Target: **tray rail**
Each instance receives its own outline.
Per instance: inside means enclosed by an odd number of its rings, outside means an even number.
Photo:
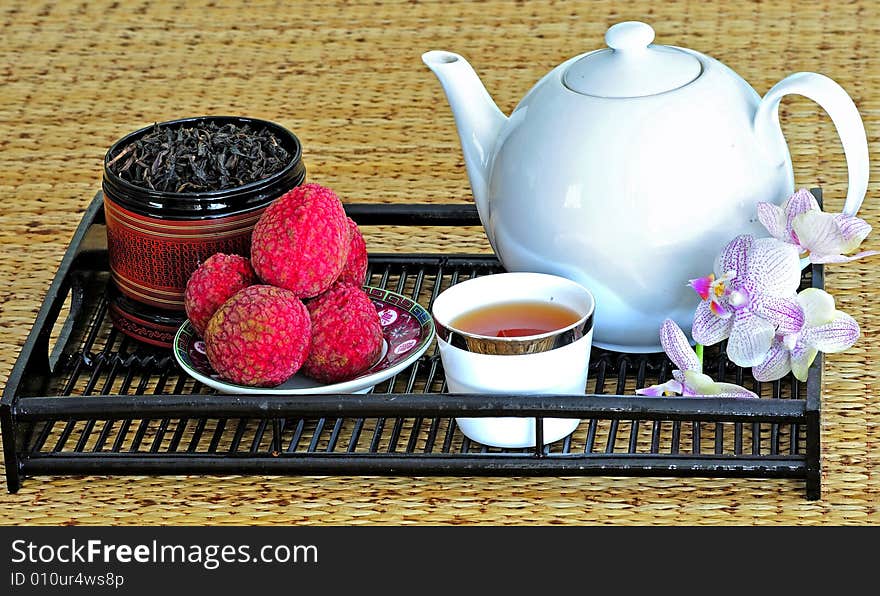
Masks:
[[[193,473],[471,475],[634,475],[787,478],[805,479],[808,498],[818,498],[820,489],[819,437],[821,357],[813,365],[806,385],[789,376],[773,383],[760,383],[725,358],[722,345],[706,348],[706,368],[717,380],[731,380],[755,390],[763,399],[653,398],[632,396],[635,388],[668,379],[672,364],[662,355],[619,354],[593,349],[587,396],[522,396],[448,395],[436,345],[411,367],[377,386],[372,395],[258,396],[217,394],[180,371],[169,351],[147,346],[125,336],[110,325],[104,291],[109,276],[100,192],[82,220],[5,388],[0,405],[8,490],[18,491],[23,477],[51,474],[184,474]],[[492,255],[451,255],[374,254],[370,256],[369,284],[393,289],[429,307],[441,290],[467,278],[502,270]],[[582,419],[576,431],[564,440],[530,449],[497,449],[471,442],[456,429],[455,416],[514,416],[533,418],[540,438],[543,417]],[[361,225],[480,225],[472,205],[346,205],[347,212]],[[803,283],[823,287],[823,267],[815,266],[804,275]]]

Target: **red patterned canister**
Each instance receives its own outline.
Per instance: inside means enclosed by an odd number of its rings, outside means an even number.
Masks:
[[[103,187],[110,264],[113,287],[108,294],[111,319],[123,333],[155,345],[170,347],[177,324],[185,319],[183,297],[187,279],[203,260],[217,252],[249,255],[251,232],[264,209],[275,199],[304,181],[305,174],[300,143],[294,134],[277,124],[249,118],[212,116],[171,121],[157,125],[169,129],[211,121],[220,126],[230,123],[240,126],[247,124],[252,130],[268,129],[278,138],[292,159],[287,166],[269,177],[249,184],[217,191],[185,193],[159,191],[136,186],[113,173],[108,165],[119,152],[155,127],[151,126],[126,135],[111,147],[104,160]]]

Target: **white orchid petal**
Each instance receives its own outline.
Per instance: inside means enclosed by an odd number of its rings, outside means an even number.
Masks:
[[[797,191],[786,200],[783,206],[786,216],[790,232],[791,230],[791,224],[794,219],[805,212],[812,211],[821,211],[816,199],[808,189],[802,188]]]
[[[757,397],[756,394],[740,386],[729,383],[715,382],[712,378],[707,375],[693,371],[687,371],[685,374],[686,380],[683,391],[683,395],[688,396],[706,396],[729,397]]]
[[[821,254],[814,252],[810,252],[807,258],[811,264],[826,264],[841,263],[851,261],[852,259],[846,256],[838,254]]]
[[[692,334],[695,341],[704,345],[712,345],[724,340],[730,335],[730,331],[733,323],[733,316],[730,316],[722,318],[713,313],[708,302],[700,302],[696,310],[694,321],[692,328]]]
[[[862,251],[850,257],[850,260],[855,260],[866,257],[871,256],[880,255],[880,251],[876,250],[870,250],[866,251]]]
[[[749,254],[746,276],[737,280],[749,293],[753,298],[759,295],[785,297],[794,295],[800,283],[801,271],[798,249],[794,245],[781,242],[773,238],[762,238],[754,241],[753,247]]]
[[[814,348],[802,347],[799,346],[790,352],[790,359],[792,372],[797,379],[806,382],[809,370],[819,351]]]
[[[653,396],[662,396],[670,394],[679,395],[683,394],[683,386],[679,381],[671,380],[664,383],[636,390],[636,395]]]
[[[717,382],[715,384],[717,393],[713,394],[718,397],[743,398],[758,398],[759,396],[753,392],[741,386],[731,383]]]
[[[809,211],[796,217],[793,222],[793,229],[799,240],[800,244],[805,250],[822,255],[833,255],[845,253],[843,249],[846,242],[835,220],[835,215],[818,211]]]
[[[821,325],[804,329],[801,335],[801,341],[806,345],[827,353],[837,353],[849,349],[858,339],[860,335],[859,325],[852,317],[842,312],[837,311],[834,318],[831,322]]]
[[[705,374],[694,371],[685,371],[684,395],[716,395],[718,391],[717,384],[712,378]]]
[[[664,391],[661,385],[653,385],[648,387],[637,389],[635,390],[636,395],[654,397],[656,397],[664,395]]]
[[[841,213],[834,216],[834,220],[838,228],[840,234],[844,241],[842,253],[845,254],[856,250],[861,243],[868,235],[873,228],[863,219]]]
[[[757,203],[757,214],[759,220],[773,237],[785,242],[791,242],[791,237],[787,228],[787,220],[784,210],[778,206],[771,203],[763,202]]]
[[[832,321],[836,312],[834,298],[830,294],[823,290],[816,288],[808,288],[801,291],[797,296],[797,300],[804,314],[804,321],[807,326],[818,326]]]
[[[777,337],[773,342],[769,351],[763,362],[753,368],[752,372],[755,379],[761,382],[773,381],[782,378],[791,371],[791,367],[789,351],[780,339]]]
[[[746,270],[748,255],[754,241],[754,238],[750,235],[739,235],[729,242],[715,260],[714,269],[717,277],[721,277],[731,271],[734,271],[736,276],[744,275]]]
[[[743,367],[753,367],[761,364],[770,348],[775,335],[775,329],[773,325],[744,308],[736,313],[727,346],[728,357],[737,365]]]
[[[854,255],[846,256],[842,254],[830,255],[825,255],[813,253],[810,253],[809,259],[811,263],[819,264],[840,263],[855,261],[863,258],[880,254],[880,251],[871,250],[869,251],[863,251]]]
[[[680,370],[676,369],[672,371],[673,378],[677,381],[681,383],[685,382],[684,372]]]
[[[684,333],[672,319],[665,319],[661,327],[660,334],[661,344],[668,357],[681,371],[696,370],[701,370],[700,362],[696,354],[690,345]]]
[[[751,307],[754,313],[776,326],[777,334],[786,335],[798,332],[804,324],[804,314],[796,298],[781,298],[769,296],[760,296],[751,301]]]

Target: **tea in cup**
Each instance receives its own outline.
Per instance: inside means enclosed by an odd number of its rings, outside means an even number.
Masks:
[[[435,299],[432,310],[436,325],[439,347],[448,387],[451,393],[517,394],[556,394],[583,395],[585,390],[592,338],[594,299],[587,289],[573,281],[554,275],[518,272],[491,275],[471,279],[448,288]],[[535,445],[535,418],[461,418],[455,420],[466,437],[485,445],[508,448],[530,447]],[[575,430],[581,420],[569,418],[548,418],[543,420],[543,440],[545,444],[562,439]]]

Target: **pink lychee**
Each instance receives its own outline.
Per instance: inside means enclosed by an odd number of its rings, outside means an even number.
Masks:
[[[300,299],[291,291],[267,285],[253,285],[238,292],[223,304],[209,321],[205,334],[206,354],[214,370],[223,378],[234,383],[252,386],[274,386],[280,384],[298,371],[306,358],[311,339],[311,325],[308,311]]]
[[[256,275],[248,259],[242,256],[216,253],[204,261],[189,278],[185,291],[185,309],[188,318],[199,334],[203,336],[209,319],[224,302],[240,290],[257,283]]]
[[[351,218],[347,218],[350,237],[348,256],[342,272],[337,279],[338,282],[350,283],[359,286],[363,285],[365,281],[368,264],[368,258],[365,240],[356,223]]]
[[[298,186],[275,201],[267,208],[255,226],[252,237],[251,259],[255,272],[265,283],[290,290],[301,298],[314,297],[329,288],[342,271],[347,258],[350,235],[343,206],[333,191],[314,183]]]
[[[326,383],[340,382],[353,378],[373,365],[381,354],[383,339],[381,324],[375,307],[365,292],[358,286],[345,283],[336,283],[326,292],[306,304],[312,321],[312,342],[309,354],[303,366],[303,372],[313,378]]]

